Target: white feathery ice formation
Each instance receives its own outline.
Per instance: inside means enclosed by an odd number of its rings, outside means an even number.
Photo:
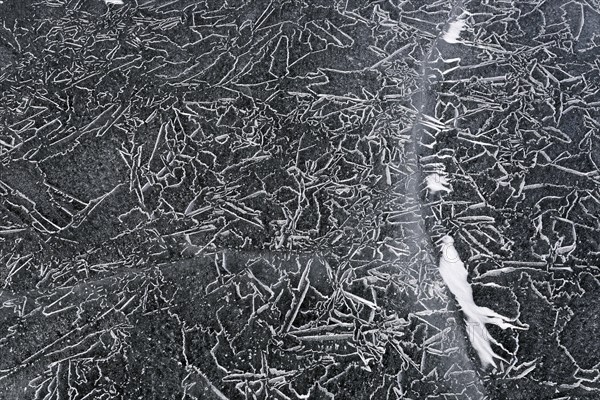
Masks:
[[[484,324],[494,324],[501,328],[527,329],[510,323],[514,321],[497,313],[486,307],[477,306],[474,301],[472,289],[467,279],[468,273],[454,246],[454,239],[447,235],[442,238],[442,253],[439,263],[439,271],[445,283],[456,299],[464,314],[467,327],[467,334],[472,345],[476,351],[484,368],[490,365],[497,367],[494,359],[506,360],[494,352],[490,343],[499,344],[491,336]]]
[[[457,19],[457,20],[450,22],[448,28],[444,33],[442,39],[448,43],[454,44],[459,42],[460,33],[465,29],[466,25],[466,21],[462,19]]]
[[[432,173],[426,177],[426,184],[428,189],[431,193],[435,193],[441,191],[451,192],[451,190],[448,186],[449,182],[446,177],[440,175],[436,173]]]

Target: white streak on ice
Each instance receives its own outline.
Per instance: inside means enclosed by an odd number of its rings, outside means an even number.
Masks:
[[[122,0],[104,0],[106,4],[122,5],[124,4]]]
[[[453,244],[454,242],[453,238],[447,235],[442,238],[442,253],[439,264],[439,271],[444,281],[456,299],[464,314],[467,327],[467,333],[470,341],[473,347],[477,352],[483,366],[492,365],[496,367],[495,359],[505,360],[494,352],[491,346],[491,342],[498,344],[491,336],[487,330],[485,324],[493,324],[498,326],[502,329],[510,328],[521,329],[527,329],[511,324],[510,319],[501,315],[486,307],[481,307],[474,304],[472,289],[467,280],[468,273]]]
[[[448,43],[454,44],[459,42],[458,40],[461,32],[465,29],[466,21],[461,19],[460,19],[450,22],[447,30],[441,38]]]

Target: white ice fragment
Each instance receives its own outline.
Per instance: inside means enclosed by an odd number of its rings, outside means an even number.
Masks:
[[[124,4],[122,0],[104,0],[106,4],[122,5]]]
[[[505,360],[495,353],[491,346],[491,342],[497,343],[490,335],[485,326],[488,323],[496,325],[503,329],[509,328],[526,329],[510,323],[510,319],[501,315],[486,307],[481,307],[474,304],[472,289],[467,279],[468,273],[454,246],[454,239],[447,235],[442,238],[442,253],[439,264],[439,271],[446,285],[455,297],[465,316],[468,337],[473,347],[477,352],[483,366],[492,365],[496,367],[495,359]]]
[[[439,191],[444,191],[451,192],[451,189],[448,187],[449,183],[446,177],[441,176],[436,173],[434,173],[427,176],[426,179],[427,187],[431,193],[435,193]]]
[[[457,20],[450,22],[448,28],[442,37],[442,39],[448,43],[454,44],[459,42],[458,40],[461,32],[465,29],[466,21],[461,19],[457,19]]]

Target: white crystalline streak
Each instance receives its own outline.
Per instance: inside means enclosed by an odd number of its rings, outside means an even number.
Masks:
[[[450,22],[447,30],[441,38],[448,43],[458,43],[458,41],[460,34],[464,29],[466,25],[466,20],[459,19],[454,21]]]
[[[446,285],[455,297],[465,316],[468,337],[473,347],[477,352],[483,366],[492,365],[496,367],[495,359],[505,360],[494,352],[491,346],[491,342],[498,344],[490,335],[485,326],[488,323],[497,325],[502,329],[510,328],[525,329],[511,324],[509,319],[486,307],[481,307],[474,304],[472,289],[467,280],[468,273],[453,244],[454,240],[448,235],[442,239],[442,253],[439,264],[439,271]]]
[[[426,177],[426,182],[428,190],[432,193],[435,193],[439,191],[445,191],[449,192],[452,190],[448,186],[449,184],[448,179],[436,173],[432,173]]]
[[[109,4],[122,5],[124,4],[122,0],[104,0],[105,2],[105,3]]]

